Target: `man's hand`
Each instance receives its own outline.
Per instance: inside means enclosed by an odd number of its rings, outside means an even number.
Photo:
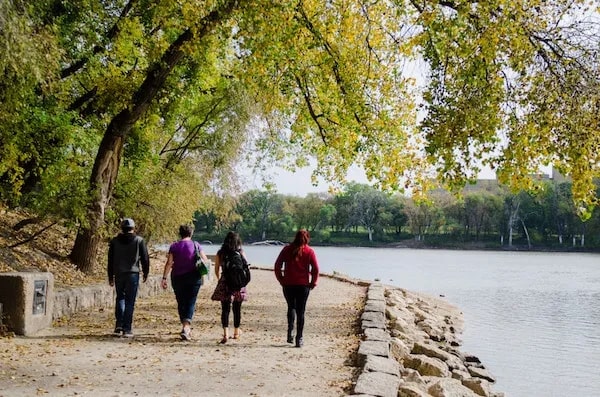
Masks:
[[[112,280],[109,280],[109,284],[112,288],[114,285],[114,279],[110,279]]]

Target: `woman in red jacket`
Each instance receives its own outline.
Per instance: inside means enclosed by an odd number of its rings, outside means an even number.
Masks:
[[[275,263],[274,268],[275,274],[277,279],[282,286],[284,295],[288,306],[287,315],[288,326],[287,335],[287,343],[294,343],[293,329],[295,320],[297,320],[297,329],[295,343],[295,347],[302,347],[303,343],[303,333],[306,305],[310,290],[316,287],[319,275],[319,269],[317,259],[314,251],[309,245],[310,236],[307,230],[302,229],[297,232],[292,243],[285,246],[280,253]]]

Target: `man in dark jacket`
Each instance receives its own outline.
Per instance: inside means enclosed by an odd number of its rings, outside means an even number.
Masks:
[[[133,337],[132,328],[133,312],[139,284],[140,270],[143,274],[143,282],[146,282],[149,272],[149,258],[147,248],[144,239],[134,233],[135,222],[131,219],[126,217],[122,222],[121,226],[122,232],[110,241],[108,256],[107,272],[110,286],[115,286],[116,301],[115,306],[115,317],[116,321],[114,335]]]

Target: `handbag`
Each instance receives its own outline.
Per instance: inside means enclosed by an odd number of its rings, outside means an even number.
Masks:
[[[201,256],[198,249],[197,243],[193,241],[194,247],[195,257],[194,255],[196,269],[200,275],[200,276],[204,276],[208,274],[209,272],[208,266],[206,265]]]

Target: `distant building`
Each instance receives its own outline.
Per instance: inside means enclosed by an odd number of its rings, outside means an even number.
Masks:
[[[566,177],[557,170],[558,169],[552,168],[552,170],[551,179],[557,183],[571,182],[571,178],[570,177]]]
[[[466,184],[462,191],[462,194],[480,192],[487,192],[493,194],[499,193],[504,188],[498,182],[497,178],[489,179],[478,179],[471,183]],[[552,168],[549,174],[544,172],[532,175],[532,179],[539,181],[552,181],[556,183],[560,183],[569,182],[571,179],[562,175],[559,171],[554,168]],[[438,194],[446,189],[435,189],[434,192],[438,192]]]

